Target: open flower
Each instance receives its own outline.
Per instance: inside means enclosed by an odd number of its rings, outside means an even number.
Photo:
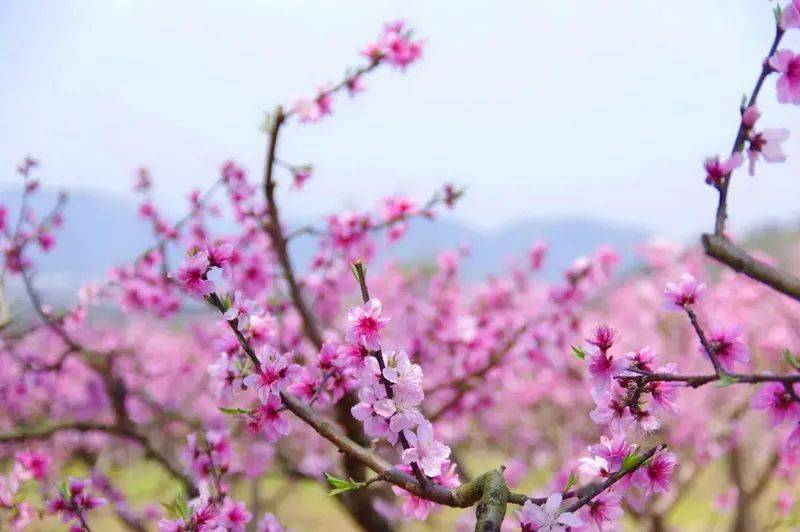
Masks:
[[[766,410],[770,419],[770,426],[774,427],[786,420],[794,422],[800,420],[800,404],[794,401],[782,383],[776,382],[768,382],[762,386],[760,390],[751,398],[751,407],[760,410]]]
[[[210,266],[209,260],[207,254],[201,251],[185,258],[181,266],[178,270],[176,276],[184,289],[189,294],[202,297],[211,293],[214,289],[214,283],[206,279],[206,275]]]
[[[665,492],[670,491],[672,474],[676,466],[677,461],[675,456],[669,452],[659,450],[652,457],[649,464],[641,468],[634,472],[631,479],[633,484],[644,489],[647,494]]]
[[[769,128],[759,132],[751,133],[749,137],[749,146],[747,152],[749,163],[748,171],[752,177],[755,172],[755,165],[760,155],[766,161],[771,163],[778,162],[783,162],[787,159],[782,149],[781,143],[787,140],[790,134],[788,130],[784,128]]]
[[[409,465],[415,461],[418,465],[427,476],[435,476],[439,474],[442,466],[448,459],[451,451],[449,447],[434,439],[432,426],[430,422],[426,420],[420,424],[415,434],[410,432],[406,433],[410,444],[410,448],[403,451],[402,456],[403,462]]]
[[[791,0],[793,1],[782,9],[780,25],[783,30],[787,30],[793,28],[800,28],[800,0]]]
[[[787,103],[800,104],[800,56],[794,54],[791,50],[784,49],[779,51],[769,59],[769,65],[778,72],[780,73],[777,83],[777,92],[779,103]]]
[[[289,354],[279,354],[267,345],[256,354],[261,366],[252,374],[244,378],[244,384],[249,388],[254,388],[258,391],[259,399],[264,403],[271,394],[277,394],[302,375],[302,369],[298,364],[289,363]]]
[[[724,369],[728,371],[733,371],[735,363],[745,364],[749,362],[749,350],[745,344],[739,338],[743,332],[739,325],[727,326],[729,327],[717,326],[712,327],[708,334],[708,339],[718,358]],[[701,345],[700,352],[705,353]]]
[[[530,500],[526,501],[522,509],[516,511],[523,532],[563,532],[569,527],[578,527],[583,525],[583,521],[575,514],[568,512],[558,512],[562,501],[562,494],[553,492],[542,506],[536,505]]]
[[[709,158],[703,163],[707,174],[706,179],[706,183],[714,186],[719,187],[726,178],[737,168],[743,163],[743,157],[741,153],[737,152],[724,161],[721,161],[719,156]]]
[[[380,330],[384,328],[390,319],[381,317],[382,311],[382,306],[380,300],[376,299],[372,299],[360,307],[354,307],[348,313],[347,318],[348,324],[347,337],[348,341],[362,345],[372,351],[377,351],[380,347]]]
[[[697,304],[706,291],[706,284],[698,282],[692,275],[684,272],[679,283],[667,282],[664,292],[666,297],[666,305],[667,309],[682,310]]]

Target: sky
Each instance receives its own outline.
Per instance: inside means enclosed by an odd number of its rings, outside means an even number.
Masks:
[[[223,1],[52,0],[0,1],[0,187],[18,184],[13,166],[28,153],[41,160],[45,186],[129,195],[134,170],[143,164],[152,169],[160,205],[181,214],[187,189],[209,187],[225,159],[235,159],[257,174],[263,165],[265,139],[258,128],[264,112],[301,94],[311,94],[319,83],[339,81],[347,67],[364,63],[357,50],[379,33],[382,22],[403,18],[426,40],[423,60],[404,73],[385,68],[365,79],[367,91],[351,101],[346,95],[334,101],[334,115],[315,125],[292,123],[281,133],[280,158],[295,163],[313,163],[317,171],[304,192],[281,191],[287,217],[307,218],[346,208],[368,208],[385,195],[401,191],[423,200],[446,181],[466,187],[468,193],[453,216],[475,228],[490,229],[527,218],[592,217],[645,228],[683,239],[711,229],[716,196],[704,182],[703,157],[731,149],[740,99],[752,86],[773,34],[772,4],[766,0],[532,0],[499,2],[391,0],[235,0]],[[732,180],[730,213],[733,226],[741,230],[773,220],[796,220],[800,185],[800,136],[799,132],[786,143],[788,163],[761,169],[753,179],[742,171]],[[775,79],[770,79],[762,94],[762,125],[800,131],[800,109],[775,103]],[[800,33],[785,40],[786,46],[800,49]]]

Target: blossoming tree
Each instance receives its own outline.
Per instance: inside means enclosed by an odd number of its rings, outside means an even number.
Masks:
[[[263,124],[267,140],[264,171],[255,180],[235,162],[226,162],[212,190],[191,192],[188,214],[174,222],[151,202],[151,174],[144,168],[136,175],[141,217],[153,230],[153,245],[128,264],[113,269],[107,279],[82,287],[74,307],[59,312],[43,300],[36,287],[36,253],[50,251],[63,220],[64,197],[47,213],[35,213],[28,200],[39,188],[36,160],[27,159],[17,168],[25,187],[16,217],[5,206],[0,212],[4,258],[2,278],[19,278],[31,303],[33,318],[2,305],[0,385],[0,450],[9,467],[0,479],[0,524],[21,530],[45,514],[58,514],[71,530],[90,531],[97,507],[107,507],[124,528],[140,531],[156,525],[160,531],[283,530],[259,493],[260,478],[272,471],[291,482],[304,478],[326,485],[355,523],[366,530],[393,530],[405,519],[427,520],[443,507],[466,509],[457,526],[492,531],[513,522],[528,531],[615,529],[625,517],[658,531],[703,469],[724,457],[729,465],[725,485],[716,493],[720,513],[734,507],[733,530],[780,525],[794,503],[791,488],[800,454],[799,333],[797,328],[800,281],[770,258],[748,253],[725,233],[729,183],[747,155],[751,175],[762,162],[781,163],[787,130],[760,128],[757,101],[767,78],[776,77],[779,102],[800,104],[800,58],[780,47],[784,33],[800,26],[800,0],[776,11],[776,34],[752,93],[742,106],[731,156],[706,160],[706,182],[720,192],[714,231],[702,237],[704,252],[653,243],[642,248],[647,270],[615,281],[616,252],[606,247],[576,260],[553,286],[535,278],[548,253],[545,243],[534,242],[527,257],[475,287],[461,283],[458,272],[466,250],[442,250],[433,268],[391,266],[366,274],[379,250],[404,236],[413,218],[429,218],[457,203],[462,191],[448,184],[423,203],[401,195],[384,198],[378,210],[330,215],[320,227],[286,227],[277,193],[299,193],[313,174],[312,166],[281,159],[278,139],[295,125],[329,119],[336,99],[363,91],[368,73],[381,67],[404,70],[420,59],[423,43],[401,22],[389,24],[362,51],[365,63],[286,108],[278,105]],[[108,473],[115,465],[152,461],[181,491],[161,497],[163,506],[136,507]],[[318,247],[311,263],[297,269],[290,247],[299,238],[314,238]],[[474,471],[468,456],[478,448],[503,458],[486,471]],[[549,471],[552,477],[533,493],[516,487],[529,471]],[[756,502],[768,496],[774,506],[769,522],[757,524]],[[227,214],[236,221],[236,231],[219,235],[212,220]],[[753,441],[747,430],[766,421],[772,429]],[[124,317],[111,325],[99,315],[113,307]],[[86,478],[68,477],[78,463]],[[179,313],[201,305],[202,316]]]

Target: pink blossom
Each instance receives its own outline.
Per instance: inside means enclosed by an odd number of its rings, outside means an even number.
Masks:
[[[316,102],[318,106],[319,110],[321,116],[332,115],[332,96],[327,85],[323,85],[318,88],[318,94],[316,98]]]
[[[583,457],[579,459],[579,465],[578,469],[580,474],[591,479],[608,477],[611,471],[608,463],[605,458],[598,456],[593,456],[589,457]]]
[[[289,362],[290,357],[288,353],[280,354],[270,347],[266,345],[255,354],[261,365],[260,369],[256,369],[254,373],[244,378],[245,387],[257,389],[260,401],[265,402],[279,392],[285,390],[288,385],[300,376],[302,369],[299,365]]]
[[[222,352],[217,361],[209,365],[208,371],[216,384],[216,397],[219,399],[232,397],[234,393],[240,390],[242,386],[242,376],[235,359],[231,358],[227,353]]]
[[[667,492],[671,489],[671,481],[672,475],[677,463],[676,457],[670,452],[660,450],[655,453],[646,466],[640,468],[632,474],[632,480],[633,484],[644,489],[647,494]]]
[[[347,78],[346,83],[348,93],[351,97],[365,90],[364,84],[361,76],[353,76]]]
[[[719,156],[706,159],[704,166],[707,174],[706,179],[706,183],[714,186],[719,187],[728,176],[743,163],[743,156],[739,151],[730,156],[727,160],[721,161]]]
[[[752,105],[746,109],[742,114],[742,124],[745,129],[749,130],[753,128],[760,117],[760,113],[756,105]]]
[[[252,520],[252,515],[247,509],[246,505],[242,502],[235,502],[227,498],[220,509],[218,524],[231,532],[244,532],[246,528],[246,524]]]
[[[348,341],[362,345],[372,351],[376,351],[380,349],[380,330],[384,328],[390,319],[381,317],[382,311],[382,306],[380,300],[373,298],[362,306],[351,308],[347,316],[348,325],[347,336]]]
[[[222,318],[227,321],[238,320],[237,325],[241,327],[247,327],[250,316],[256,314],[256,315],[261,313],[261,309],[254,301],[245,299],[240,291],[236,291],[235,293],[230,307],[223,313]]]
[[[784,7],[782,11],[780,25],[783,30],[787,30],[793,28],[800,28],[800,0],[792,0],[791,3]]]
[[[403,516],[420,520],[427,519],[429,512],[438,505],[437,504],[415,495],[397,486],[392,486],[392,491],[404,500],[402,507]],[[460,484],[455,468],[455,464],[446,461],[442,463],[440,471],[431,480],[433,483],[450,489],[458,487]],[[398,465],[397,468],[405,473],[410,474],[411,470],[409,466],[405,465]]]
[[[752,176],[755,172],[755,165],[760,155],[766,161],[771,163],[776,162],[783,162],[787,159],[781,147],[781,143],[788,139],[790,132],[784,128],[777,129],[769,128],[759,132],[750,134],[749,138],[749,146],[747,152],[749,163],[749,174]]]
[[[378,414],[376,407],[378,403],[386,398],[386,393],[384,387],[380,385],[378,386],[367,386],[360,389],[358,393],[359,402],[351,408],[351,413],[353,417],[364,423],[364,429],[367,435],[374,437],[381,437],[387,434],[388,428],[388,422],[385,417]]]
[[[205,249],[210,267],[225,268],[231,261],[234,254],[234,249],[232,244],[224,240],[220,240],[212,244],[207,245]]]
[[[610,471],[619,471],[625,458],[635,450],[635,446],[626,444],[623,433],[619,432],[611,438],[602,435],[599,443],[588,448],[590,453],[606,460]]]
[[[388,355],[389,364],[383,369],[383,375],[386,380],[395,385],[410,387],[415,387],[421,389],[423,376],[421,367],[417,364],[413,364],[405,351],[401,351],[395,355]]]
[[[708,340],[715,352],[718,359],[725,370],[733,372],[735,363],[747,364],[750,359],[749,350],[745,344],[739,339],[742,333],[742,329],[737,325],[727,327],[721,326],[715,326],[711,328],[707,335]],[[701,345],[700,352],[705,353]]]
[[[46,502],[46,510],[51,514],[61,514],[62,520],[65,524],[81,515],[85,518],[86,512],[90,511],[107,503],[104,499],[95,497],[88,492],[89,481],[85,479],[81,479],[70,477],[65,489],[57,497]]]
[[[45,480],[50,468],[50,457],[43,452],[32,450],[25,450],[18,453],[16,457],[17,465],[17,470],[21,478],[33,478],[39,481]]]
[[[214,283],[205,278],[209,268],[209,262],[207,254],[201,251],[185,258],[180,268],[178,269],[176,277],[186,292],[192,295],[203,297],[214,291]]]
[[[290,424],[281,413],[282,402],[279,396],[271,393],[262,404],[248,417],[247,426],[248,431],[252,433],[263,433],[266,437],[268,441],[275,441],[281,437],[289,434],[290,430]]]
[[[257,526],[257,532],[284,532],[284,528],[278,521],[276,517],[272,514],[266,513],[259,522]]]
[[[616,383],[612,381],[611,385],[603,389],[596,387],[591,388],[590,393],[597,407],[589,413],[592,420],[601,425],[611,425],[614,430],[625,428],[633,422],[633,419],[626,404],[626,390]]]
[[[596,346],[592,345],[586,349],[586,357],[589,373],[595,385],[601,388],[607,386],[609,382],[625,370],[627,366],[626,360],[608,354]]]
[[[778,102],[782,103],[787,103],[800,104],[800,56],[795,55],[791,50],[784,49],[776,52],[769,60],[769,65],[778,72],[780,73],[777,83]]]
[[[292,105],[292,112],[298,114],[300,122],[318,122],[323,115],[323,113],[318,101],[317,98],[301,97],[296,97]]]
[[[583,513],[583,518],[588,521],[594,522],[599,530],[604,530],[605,524],[619,520],[623,515],[623,511],[621,505],[622,497],[619,493],[611,492],[603,492],[593,499],[587,504]]]
[[[683,310],[697,304],[701,298],[705,293],[707,288],[705,283],[699,283],[690,273],[684,273],[679,283],[668,282],[664,291],[667,301],[667,309]]]
[[[40,247],[44,252],[48,252],[54,248],[56,242],[54,236],[45,228],[43,227],[38,230],[37,236],[37,241]]]
[[[374,408],[376,413],[380,416],[389,419],[389,429],[395,433],[416,427],[419,423],[423,422],[424,418],[420,410],[419,406],[423,398],[423,393],[421,389],[415,387],[395,386],[393,389],[393,398],[387,397],[375,403]]]
[[[181,519],[170,520],[172,519],[161,518],[158,522],[157,526],[158,528],[158,532],[186,532],[186,527],[184,521]]]
[[[535,505],[532,501],[527,500],[522,509],[515,511],[523,532],[562,532],[566,531],[568,527],[578,527],[583,525],[583,521],[575,514],[567,512],[559,512],[563,496],[559,493],[554,493],[549,496],[544,505]]]
[[[676,414],[678,410],[677,401],[677,394],[680,387],[678,383],[662,381],[658,381],[649,383],[651,396],[655,404],[665,412],[672,414]],[[658,368],[657,373],[675,374],[677,369],[676,365],[671,363],[663,367]]]
[[[422,41],[412,39],[410,33],[405,28],[405,24],[401,21],[385,24],[383,33],[376,42],[370,43],[360,52],[372,61],[377,62],[384,60],[393,65],[403,69],[420,58],[423,45]]]
[[[639,350],[627,352],[624,356],[630,366],[634,368],[646,371],[652,371],[652,365],[656,358],[656,352],[651,348],[646,346]]]
[[[800,421],[800,404],[793,400],[783,384],[778,382],[767,382],[753,396],[750,403],[752,408],[760,410],[766,410],[770,420],[770,426],[774,427],[786,420],[793,422]]]
[[[607,351],[613,346],[617,339],[617,334],[614,329],[607,325],[599,325],[593,332],[592,336],[586,339],[589,344],[593,345],[603,352]]]
[[[410,447],[402,452],[402,459],[405,464],[417,463],[418,465],[427,476],[435,476],[439,474],[442,466],[448,459],[451,451],[449,447],[434,439],[433,434],[433,429],[431,423],[426,420],[421,422],[417,429],[416,434],[412,432],[406,432]]]
[[[134,185],[134,191],[142,193],[143,192],[147,192],[151,187],[151,181],[149,169],[145,167],[139,167],[136,172],[136,181]]]
[[[800,444],[800,423],[795,425],[793,430],[790,434],[787,440],[787,446],[792,449],[797,448]]]
[[[293,179],[293,187],[297,189],[302,189],[306,182],[311,178],[312,174],[312,167],[308,165],[303,166],[294,166],[290,169]]]
[[[529,263],[532,271],[537,271],[541,269],[545,260],[548,248],[547,244],[542,241],[537,241],[532,246],[529,252]]]

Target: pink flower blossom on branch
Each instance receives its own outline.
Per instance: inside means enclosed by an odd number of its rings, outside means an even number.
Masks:
[[[749,142],[749,146],[747,150],[747,154],[749,161],[748,171],[752,177],[755,172],[755,165],[760,156],[766,161],[770,163],[784,162],[787,159],[780,144],[787,140],[790,134],[788,130],[783,128],[769,128],[759,132],[751,133],[748,138]]]
[[[544,504],[540,506],[535,504],[530,500],[526,501],[522,509],[515,511],[523,532],[564,532],[570,527],[579,527],[584,524],[581,518],[572,513],[564,512],[559,512],[563,496],[559,493],[554,493],[549,496]]]
[[[770,66],[780,74],[777,83],[777,93],[779,103],[785,103],[800,104],[800,57],[790,50],[783,49],[776,52],[768,61]]]
[[[347,337],[348,341],[362,345],[366,348],[373,351],[380,349],[380,330],[384,328],[391,319],[382,317],[382,306],[380,300],[373,298],[362,306],[352,308],[348,313],[347,318],[348,324]]]
[[[719,155],[705,160],[704,165],[706,172],[706,183],[718,187],[728,178],[733,171],[741,165],[743,161],[742,153],[736,152],[725,161],[721,161]]]
[[[632,483],[637,486],[643,488],[646,494],[668,492],[671,488],[671,481],[674,470],[677,464],[675,455],[667,451],[657,451],[648,464],[634,472],[632,476]]]
[[[698,282],[692,275],[684,272],[679,283],[668,282],[664,291],[667,300],[666,305],[667,309],[682,310],[696,305],[705,293],[707,289],[706,284]]]
[[[410,444],[410,448],[403,451],[402,455],[402,459],[405,464],[417,463],[424,473],[429,477],[437,476],[440,472],[442,466],[448,459],[450,455],[450,448],[442,443],[434,439],[433,430],[431,423],[427,421],[423,421],[418,427],[416,433],[406,432]]]

